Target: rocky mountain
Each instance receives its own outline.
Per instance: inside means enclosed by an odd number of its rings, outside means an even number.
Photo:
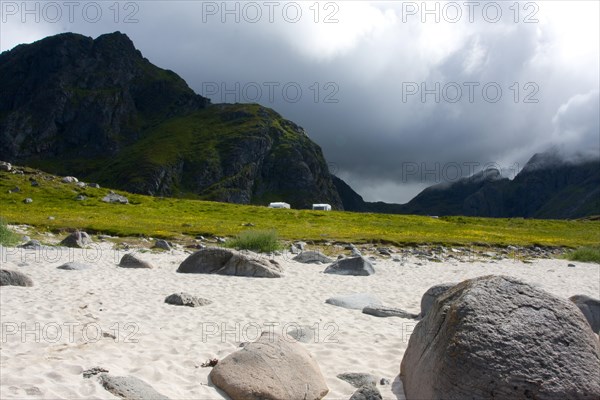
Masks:
[[[554,151],[534,155],[512,181],[501,176],[499,171],[494,169],[484,171],[456,182],[434,185],[424,190],[406,204],[395,204],[366,202],[344,182],[336,177],[334,181],[346,210],[364,212],[378,212],[440,216],[455,215],[490,217],[514,217],[556,219],[577,218],[594,215],[600,215],[600,160],[587,160],[569,161],[562,158]]]
[[[71,33],[57,35],[1,53],[0,56],[0,117],[0,160],[37,167],[52,173],[78,176],[83,179],[138,193],[166,196],[179,196],[248,204],[263,204],[270,201],[285,201],[297,208],[307,208],[313,203],[327,202],[339,210],[342,205],[321,150],[300,127],[271,110],[254,104],[210,104],[209,100],[197,94],[174,72],[156,67],[141,55],[127,35],[117,32],[93,38]]]

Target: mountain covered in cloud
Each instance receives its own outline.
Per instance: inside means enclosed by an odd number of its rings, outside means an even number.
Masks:
[[[346,209],[351,211],[372,212],[390,212],[394,213],[443,216],[452,215],[495,217],[552,218],[558,219],[577,218],[600,214],[600,160],[587,158],[574,160],[565,159],[557,152],[553,150],[534,155],[512,181],[504,177],[495,169],[484,170],[470,177],[461,179],[455,182],[438,184],[425,189],[409,202],[405,204],[394,204],[366,202],[338,178],[334,180]]]
[[[71,33],[60,34],[1,53],[0,56],[0,128],[0,159],[41,168],[56,174],[76,175],[86,180],[138,193],[165,196],[179,196],[256,205],[283,199],[295,207],[305,208],[314,203],[328,203],[340,210],[342,206],[321,150],[306,134],[302,128],[270,109],[254,104],[210,104],[209,100],[197,94],[174,72],[157,67],[145,59],[126,35],[117,32],[93,38]]]

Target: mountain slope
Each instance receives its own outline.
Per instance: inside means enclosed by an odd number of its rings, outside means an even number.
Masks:
[[[211,105],[209,100],[194,93],[183,80],[173,72],[156,67],[143,57],[126,35],[117,32],[94,39],[70,33],[53,36],[28,45],[21,45],[0,55],[0,76],[11,78],[0,80],[0,159],[38,167],[57,174],[75,174],[84,179],[135,192],[157,195],[193,197],[228,202],[261,204],[273,200],[286,201],[295,207],[306,208],[315,202],[327,202],[339,210],[342,206],[319,146],[312,142],[300,127],[271,110],[257,105]]]

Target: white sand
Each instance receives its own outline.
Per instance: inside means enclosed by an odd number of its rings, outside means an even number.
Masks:
[[[145,253],[140,256],[158,267],[153,270],[131,270],[115,267],[121,254],[102,244],[99,252],[65,249],[45,253],[4,248],[0,267],[24,272],[34,280],[34,288],[2,287],[0,293],[2,336],[0,343],[0,399],[29,398],[114,398],[93,379],[83,379],[82,371],[99,365],[116,375],[131,375],[146,381],[163,394],[173,399],[212,399],[223,397],[208,381],[209,368],[201,368],[200,364],[211,358],[223,358],[237,349],[240,342],[255,340],[259,329],[267,329],[275,322],[274,331],[281,332],[285,324],[310,325],[318,334],[318,340],[305,345],[318,362],[330,388],[327,399],[348,399],[355,389],[335,375],[346,372],[363,372],[390,379],[390,385],[379,387],[385,399],[404,398],[401,383],[398,378],[400,364],[414,321],[400,318],[380,318],[325,304],[325,299],[335,295],[370,291],[386,304],[419,313],[421,294],[434,284],[465,279],[488,274],[502,274],[516,277],[563,297],[579,294],[600,297],[600,265],[577,262],[575,268],[568,267],[566,260],[538,260],[530,264],[507,260],[496,263],[428,263],[418,266],[415,259],[407,261],[404,266],[392,261],[380,261],[375,264],[376,274],[368,277],[352,277],[321,274],[324,266],[296,264],[281,257],[276,258],[286,266],[286,276],[281,279],[263,279],[175,273],[179,263],[188,256],[182,251],[161,254]],[[181,291],[210,299],[214,304],[200,308],[178,307],[163,303],[166,296]],[[73,260],[89,263],[94,268],[86,271],[56,270],[57,265]],[[117,340],[107,337],[95,340],[99,327],[104,333],[117,334]]]

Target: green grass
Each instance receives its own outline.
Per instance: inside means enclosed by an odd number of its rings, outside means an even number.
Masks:
[[[267,253],[279,250],[283,247],[278,243],[278,236],[276,230],[249,230],[240,232],[237,236],[227,241],[225,245],[226,247],[235,248],[241,250],[250,250]]]
[[[115,191],[128,197],[131,204],[125,205],[104,203],[100,200],[110,189],[80,188],[73,184],[62,184],[59,178],[25,167],[25,175],[0,173],[0,215],[9,223],[29,224],[42,231],[59,231],[67,229],[82,229],[92,233],[102,233],[121,236],[146,236],[177,239],[185,235],[215,235],[232,237],[247,229],[244,224],[252,223],[255,230],[276,230],[281,240],[334,241],[359,243],[374,242],[400,245],[421,244],[467,245],[487,244],[500,246],[513,245],[528,246],[532,245],[578,247],[600,245],[600,221],[582,220],[571,221],[565,220],[503,219],[458,217],[433,218],[422,216],[353,213],[347,212],[275,209],[259,206],[247,206],[186,199],[164,198],[137,195]],[[75,201],[77,194],[83,194],[88,198],[83,201]],[[31,186],[29,178],[35,178],[40,184],[36,187]],[[34,200],[30,205],[22,202],[27,196]],[[22,190],[18,193],[7,193],[16,186]]]
[[[16,245],[19,241],[19,236],[10,230],[7,226],[3,219],[0,219],[0,245],[7,246],[11,246]]]
[[[587,262],[592,262],[600,264],[600,244],[595,246],[591,246],[581,247],[567,254],[566,257],[570,260],[574,261]]]

